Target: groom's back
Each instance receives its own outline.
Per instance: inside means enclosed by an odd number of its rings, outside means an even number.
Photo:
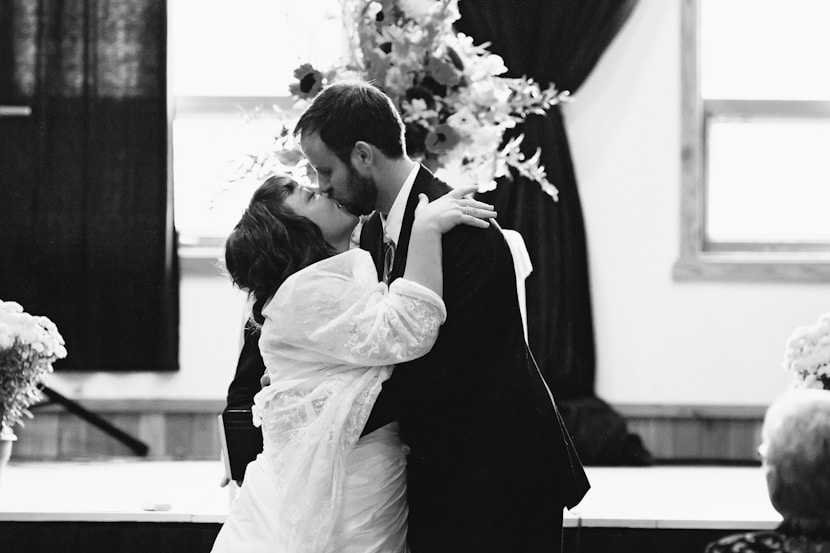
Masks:
[[[422,358],[399,366],[384,389],[395,395],[403,439],[412,447],[408,461],[409,539],[413,552],[521,550],[522,542],[529,548],[559,548],[559,529],[563,505],[575,503],[565,492],[575,495],[587,484],[579,464],[568,448],[569,444],[544,383],[526,347],[516,289],[514,267],[508,246],[499,230],[459,226],[445,235],[443,242],[444,295],[448,315],[433,350]],[[432,200],[444,192],[443,183],[431,181],[425,189]]]

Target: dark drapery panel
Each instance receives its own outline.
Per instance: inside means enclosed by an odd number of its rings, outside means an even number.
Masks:
[[[554,108],[545,116],[531,116],[521,129],[525,134],[524,151],[529,155],[541,146],[541,160],[551,181],[559,190],[559,201],[554,203],[535,183],[520,179],[502,183],[486,198],[495,204],[502,226],[519,231],[525,239],[534,271],[526,281],[527,292],[529,344],[545,377],[559,400],[583,460],[589,463],[638,462],[648,458],[637,437],[626,434],[624,422],[610,407],[595,396],[595,349],[584,220],[561,109]],[[473,37],[476,43],[491,42],[490,50],[504,58],[509,77],[529,76],[545,87],[550,83],[575,94],[635,6],[636,0],[463,0],[459,4],[461,17],[456,29]]]
[[[0,4],[0,105],[31,106],[31,116],[0,117],[0,299],[19,301],[31,313],[46,315],[53,319],[66,340],[69,356],[55,365],[56,370],[113,371],[177,370],[178,346],[178,279],[167,177],[166,55],[166,0],[3,0]]]

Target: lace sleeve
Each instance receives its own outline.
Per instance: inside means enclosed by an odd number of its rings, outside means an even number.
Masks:
[[[329,270],[311,271],[285,284],[263,312],[273,323],[271,338],[283,346],[325,358],[336,363],[369,366],[389,365],[408,361],[425,355],[434,345],[439,328],[446,318],[446,311],[443,300],[432,291],[412,281],[398,279],[390,287],[376,280],[373,266],[369,265],[371,281],[366,278],[366,272],[333,272]]]
[[[436,341],[439,329],[446,317],[446,310],[440,297],[430,290],[411,281],[398,279],[387,289],[385,284],[378,284],[376,304],[352,319],[343,321],[345,330],[342,354],[345,360],[375,364],[390,364],[408,361],[422,356],[429,352]],[[334,350],[338,350],[336,337],[332,336]]]

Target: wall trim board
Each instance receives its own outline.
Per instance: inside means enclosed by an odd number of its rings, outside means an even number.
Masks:
[[[763,405],[730,405],[694,404],[626,403],[611,405],[615,410],[626,418],[695,419],[745,419],[750,420],[763,419],[767,406]],[[178,399],[174,398],[125,398],[121,399],[103,398],[80,398],[74,400],[90,411],[105,413],[220,413],[225,407],[225,399],[203,398]],[[44,405],[36,408],[38,412],[54,412],[63,409],[56,405]]]

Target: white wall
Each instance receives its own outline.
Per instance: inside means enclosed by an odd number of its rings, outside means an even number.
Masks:
[[[813,324],[819,315],[830,310],[830,285],[806,284],[673,283],[670,273],[679,249],[680,161],[680,0],[641,0],[628,22],[565,113],[586,220],[598,359],[597,393],[611,403],[725,404],[756,405],[769,403],[790,381],[781,365],[785,344],[795,326]]]
[[[680,138],[680,0],[643,0],[565,113],[586,219],[597,348],[597,392],[610,403],[716,404],[757,405],[766,404],[786,387],[789,376],[780,368],[785,343],[795,326],[812,324],[820,314],[830,310],[830,285],[806,284],[674,283],[670,275],[679,245]],[[225,279],[184,273],[181,286],[181,370],[176,374],[86,375],[53,375],[51,385],[77,398],[223,398],[235,366],[242,300]]]

